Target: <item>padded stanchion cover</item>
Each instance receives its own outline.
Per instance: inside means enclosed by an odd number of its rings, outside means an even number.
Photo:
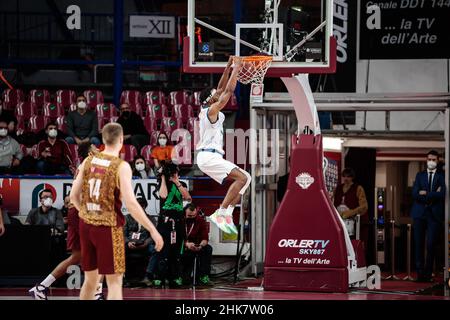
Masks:
[[[301,135],[292,137],[292,148],[290,164],[290,174],[286,193],[271,225],[266,253],[264,273],[264,286],[266,290],[334,292],[348,292],[348,261],[343,228],[327,194],[323,179],[322,162],[322,135]]]

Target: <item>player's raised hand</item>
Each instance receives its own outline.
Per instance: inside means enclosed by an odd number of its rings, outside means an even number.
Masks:
[[[228,68],[232,66],[233,65],[235,56],[232,55],[231,54],[227,63],[227,66],[226,67]]]
[[[163,248],[164,244],[163,238],[162,237],[159,233],[158,231],[153,232],[155,233],[151,233],[151,236],[155,243],[155,250],[159,252]]]

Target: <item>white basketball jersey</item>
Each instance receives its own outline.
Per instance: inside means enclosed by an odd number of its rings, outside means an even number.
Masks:
[[[223,147],[223,123],[225,119],[225,115],[221,112],[219,112],[217,121],[212,124],[207,115],[209,108],[203,108],[199,115],[199,141],[197,145],[197,150],[204,149],[214,149],[224,154]]]

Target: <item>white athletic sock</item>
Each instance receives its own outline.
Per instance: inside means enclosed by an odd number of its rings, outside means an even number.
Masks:
[[[234,206],[229,205],[227,209],[226,208],[226,212],[225,215],[228,216],[232,216],[234,210]]]
[[[51,274],[50,274],[41,282],[41,286],[42,285],[48,288],[49,287],[56,281],[56,278]]]

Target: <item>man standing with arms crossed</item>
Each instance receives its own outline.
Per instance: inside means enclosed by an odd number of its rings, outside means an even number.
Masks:
[[[233,94],[237,83],[238,74],[243,62],[240,58],[231,56],[220,80],[217,89],[206,88],[200,95],[200,100],[202,104],[202,109],[199,115],[200,140],[196,148],[198,152],[197,159],[197,164],[201,171],[216,181],[221,184],[227,178],[234,180],[229,189],[220,207],[210,216],[210,220],[218,226],[224,233],[233,233],[237,234],[237,229],[233,222],[233,218],[232,214],[235,206],[240,201],[241,197],[249,186],[251,181],[251,175],[233,163],[224,159],[223,142],[223,124],[226,116],[220,111],[226,106],[228,101]],[[232,65],[234,61],[234,68]]]
[[[121,210],[123,199],[128,210],[135,220],[147,229],[155,242],[155,247],[158,252],[163,248],[163,241],[161,236],[145,214],[135,197],[131,183],[132,177],[132,171],[128,163],[118,157],[123,144],[123,129],[119,124],[109,123],[103,129],[103,140],[105,151],[91,155],[80,165],[78,174],[73,184],[70,196],[71,201],[79,212],[80,220],[80,235],[82,268],[85,273],[85,280],[81,289],[80,300],[93,300],[100,275],[105,275],[108,288],[107,300],[122,300],[122,281],[125,270],[125,250],[123,228],[125,220]]]

